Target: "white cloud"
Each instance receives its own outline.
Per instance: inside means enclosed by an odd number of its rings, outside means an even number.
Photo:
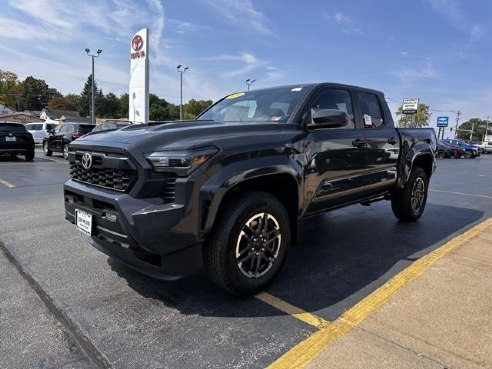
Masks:
[[[325,12],[324,16],[326,19],[335,23],[338,25],[342,26],[342,32],[348,34],[357,34],[362,35],[363,31],[358,27],[354,26],[354,23],[351,17],[341,12],[337,12],[332,14],[326,14]]]
[[[182,34],[190,33],[205,30],[210,28],[209,26],[201,25],[179,20],[177,19],[169,19],[168,18],[167,23],[172,30],[177,33]]]
[[[49,32],[41,27],[31,25],[23,23],[14,19],[10,19],[0,18],[0,37],[3,37],[11,39],[28,40],[38,39],[39,40],[57,40],[58,35],[52,32]]]
[[[272,31],[267,25],[266,17],[260,12],[256,10],[252,4],[251,0],[210,0],[205,3],[210,6],[219,19],[244,31],[252,30],[259,34],[268,35],[272,35]]]
[[[400,80],[406,82],[410,82],[415,80],[428,79],[436,79],[441,77],[441,73],[434,67],[431,61],[427,61],[423,66],[416,68],[404,68],[399,70],[394,73]]]

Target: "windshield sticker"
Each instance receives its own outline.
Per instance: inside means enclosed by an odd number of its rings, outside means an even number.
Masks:
[[[245,95],[245,93],[243,92],[238,92],[240,93],[235,93],[230,95],[225,98],[227,99],[234,99]]]
[[[292,88],[291,91],[294,92],[302,91],[303,88],[301,87],[295,87],[297,88]]]

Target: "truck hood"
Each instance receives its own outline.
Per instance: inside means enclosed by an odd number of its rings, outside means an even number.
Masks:
[[[135,149],[143,153],[152,151],[167,150],[176,150],[191,149],[208,146],[220,146],[225,140],[228,147],[232,142],[236,144],[249,142],[257,145],[263,142],[272,142],[273,137],[284,140],[289,138],[277,134],[287,128],[290,137],[300,133],[294,125],[274,123],[246,123],[242,122],[232,123],[205,121],[192,121],[190,122],[172,122],[154,125],[140,124],[123,128],[119,130],[99,133],[82,137],[72,142],[70,146],[74,149],[83,148],[89,146],[93,149],[108,147],[130,150]]]

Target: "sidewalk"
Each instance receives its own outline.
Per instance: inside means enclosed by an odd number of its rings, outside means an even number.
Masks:
[[[479,369],[492,368],[492,224],[482,233],[451,252],[431,266],[419,277],[408,284],[404,288],[347,334],[337,340],[327,348],[307,366],[311,369],[331,368],[368,369],[372,368],[383,369],[416,368]]]

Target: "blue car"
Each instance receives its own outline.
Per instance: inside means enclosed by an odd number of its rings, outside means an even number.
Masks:
[[[461,140],[455,139],[445,139],[440,141],[442,141],[442,142],[458,146],[465,150],[465,157],[468,158],[475,158],[481,155],[478,149],[472,145],[469,144]]]

